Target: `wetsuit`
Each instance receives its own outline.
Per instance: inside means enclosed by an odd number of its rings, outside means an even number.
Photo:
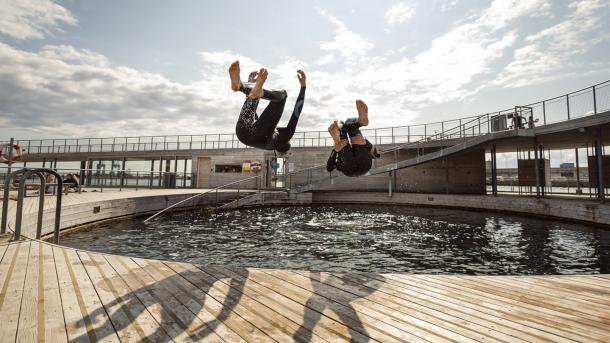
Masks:
[[[365,140],[366,144],[348,144],[338,152],[333,149],[327,163],[327,171],[330,172],[336,168],[345,175],[352,177],[364,175],[370,170],[372,163],[374,147],[368,140]],[[340,136],[341,140],[357,136],[362,135],[359,129],[361,126],[357,118],[350,118],[345,121],[340,129]],[[379,156],[375,150],[376,158]]]
[[[241,142],[249,146],[266,150],[277,150],[283,152],[287,151],[290,147],[289,142],[295,132],[299,117],[303,107],[306,86],[301,86],[300,91],[291,116],[286,127],[282,127],[276,128],[282,115],[286,101],[287,95],[286,90],[263,90],[263,94],[262,99],[271,101],[259,117],[256,112],[259,99],[246,98],[236,125],[236,135]],[[254,83],[242,83],[239,90],[248,96],[253,87]]]

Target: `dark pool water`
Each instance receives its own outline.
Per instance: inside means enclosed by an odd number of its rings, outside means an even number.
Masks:
[[[431,208],[351,206],[316,206],[310,207],[260,208],[218,212],[184,212],[165,216],[154,222],[145,224],[143,218],[112,222],[62,236],[61,244],[78,248],[137,257],[252,267],[301,269],[340,272],[474,274],[481,275],[518,274],[585,274],[610,272],[610,231],[590,226],[511,215]]]

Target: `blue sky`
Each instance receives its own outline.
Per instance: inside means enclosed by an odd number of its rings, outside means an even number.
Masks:
[[[564,93],[610,79],[610,1],[604,0],[505,0],[483,1],[448,0],[422,1],[264,1],[254,6],[248,1],[102,1],[0,0],[0,136],[22,138],[49,137],[86,137],[167,134],[232,133],[244,96],[230,91],[227,70],[229,62],[240,59],[244,78],[250,70],[266,66],[270,72],[268,87],[288,89],[288,113],[299,89],[295,71],[303,68],[308,75],[308,91],[299,130],[325,130],[331,120],[355,114],[354,100],[361,98],[369,104],[372,128],[443,120],[504,109]]]

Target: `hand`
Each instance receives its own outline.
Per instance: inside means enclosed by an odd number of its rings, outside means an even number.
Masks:
[[[253,71],[249,74],[248,78],[248,82],[253,83],[255,83],[258,76],[258,72],[257,71]]]
[[[300,83],[302,87],[305,87],[306,85],[306,78],[305,73],[301,70],[297,70],[298,75],[297,76]]]

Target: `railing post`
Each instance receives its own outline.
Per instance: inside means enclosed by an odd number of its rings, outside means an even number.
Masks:
[[[375,144],[377,145],[379,144],[378,141],[377,128],[374,129],[375,140]]]
[[[407,126],[407,143],[410,143],[410,127],[412,126]]]
[[[544,101],[542,102],[543,110],[543,122],[545,126],[546,124],[546,101]]]
[[[592,87],[593,91],[593,103],[594,111],[594,115],[597,114],[597,110],[596,97],[596,87],[595,85]]]
[[[569,98],[569,94],[566,94],[566,98],[567,112],[567,119],[570,120],[570,107]]]

